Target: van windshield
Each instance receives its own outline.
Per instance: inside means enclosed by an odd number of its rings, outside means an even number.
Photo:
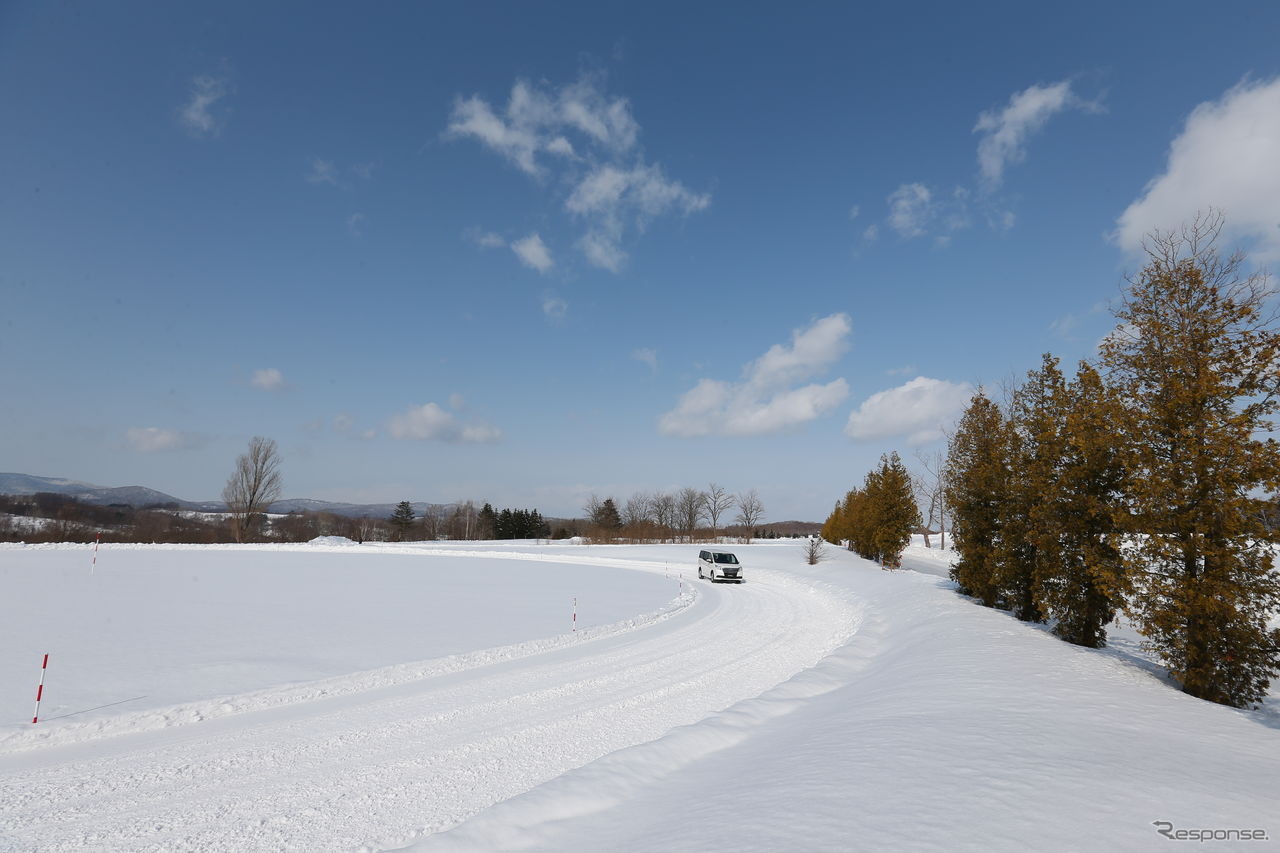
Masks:
[[[728,553],[714,553],[714,562],[718,563],[735,564],[738,562],[734,554]]]

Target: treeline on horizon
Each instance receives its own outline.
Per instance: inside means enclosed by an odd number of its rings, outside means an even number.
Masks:
[[[103,542],[198,544],[222,544],[253,541],[301,543],[322,536],[342,536],[356,542],[426,540],[559,539],[582,537],[598,542],[701,541],[713,538],[704,515],[698,514],[692,534],[659,525],[641,516],[627,515],[627,522],[611,527],[606,512],[603,527],[596,518],[546,518],[536,509],[495,509],[488,502],[478,508],[475,501],[435,506],[419,517],[405,500],[389,518],[351,517],[327,512],[297,511],[275,517],[258,513],[238,522],[228,514],[184,511],[172,506],[97,505],[82,502],[57,492],[25,495],[0,495],[0,542],[39,544],[61,542],[93,543],[100,536]],[[788,521],[752,526],[753,535],[760,538],[807,535],[817,530],[816,523]],[[732,524],[716,533],[745,538],[746,528]],[[631,510],[639,505],[632,499]]]
[[[952,434],[940,480],[957,555],[950,575],[963,594],[1029,622],[1047,622],[1063,640],[1087,647],[1105,646],[1108,627],[1120,613],[1133,623],[1188,695],[1245,708],[1261,702],[1280,669],[1280,630],[1269,626],[1280,611],[1280,581],[1273,567],[1277,529],[1274,496],[1280,484],[1280,445],[1271,435],[1280,392],[1280,336],[1266,275],[1243,275],[1241,254],[1223,258],[1215,248],[1224,220],[1212,213],[1177,233],[1155,233],[1146,240],[1147,264],[1129,283],[1116,315],[1119,325],[1100,345],[1098,367],[1083,360],[1070,380],[1050,353],[1000,405],[979,389]],[[851,525],[873,526],[878,506],[863,487],[827,519],[833,535],[849,540]],[[867,555],[896,566],[888,550]]]

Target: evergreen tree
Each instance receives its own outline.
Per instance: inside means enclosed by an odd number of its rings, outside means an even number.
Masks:
[[[486,502],[478,514],[477,534],[477,538],[483,540],[500,538],[497,535],[497,515],[494,509],[490,503]]]
[[[1280,446],[1270,437],[1280,368],[1280,337],[1265,305],[1272,294],[1263,275],[1243,276],[1239,254],[1224,260],[1213,247],[1223,224],[1221,215],[1212,215],[1175,234],[1155,233],[1147,242],[1148,264],[1130,283],[1122,306],[1115,312],[1121,324],[1102,344],[1102,358],[1125,405],[1117,425],[1126,439],[1130,543],[1125,552],[1136,584],[1134,620],[1189,695],[1239,707],[1262,701],[1271,679],[1280,673],[1280,630],[1268,628],[1268,620],[1280,607],[1280,584],[1272,570],[1272,545],[1280,536],[1264,524],[1258,492],[1280,486]]]
[[[953,546],[957,553],[957,559],[950,573],[962,593],[979,598],[986,606],[996,606],[999,601],[999,590],[994,580],[996,550],[1000,543],[1003,500],[1008,488],[1008,474],[1006,466],[1007,424],[998,407],[980,389],[972,399],[958,424],[949,446],[947,473],[946,501],[952,512]]]
[[[613,500],[610,496],[604,500],[601,506],[598,523],[604,528],[609,531],[615,531],[622,527],[621,517]]]
[[[393,536],[395,541],[401,541],[414,522],[416,517],[410,501],[400,501],[389,520],[393,528]]]
[[[868,494],[870,529],[867,534],[871,550],[885,568],[898,568],[901,564],[901,553],[909,543],[912,532],[920,526],[921,520],[910,477],[897,452],[881,457],[880,467],[875,474],[873,488],[870,476],[866,490]]]
[[[530,520],[530,530],[528,534],[529,538],[549,538],[551,534],[550,527],[536,508],[532,512]]]
[[[1000,503],[1000,534],[993,555],[993,582],[999,590],[1000,603],[1026,622],[1042,620],[1041,589],[1045,576],[1057,569],[1063,556],[1060,525],[1064,514],[1059,487],[1066,437],[1066,386],[1056,358],[1045,353],[1040,370],[1029,371],[1026,382],[1012,394],[1008,427],[1006,431],[1007,487]]]
[[[843,530],[844,526],[843,511],[843,501],[837,501],[832,512],[825,521],[821,530],[821,538],[836,545],[845,538]]]
[[[1074,381],[1067,386],[1064,455],[1055,492],[1057,497],[1050,518],[1042,523],[1039,547],[1043,563],[1037,568],[1037,587],[1043,611],[1056,621],[1055,632],[1068,642],[1089,647],[1105,646],[1107,625],[1112,621],[1129,587],[1120,550],[1120,534],[1115,522],[1115,508],[1122,506],[1126,487],[1120,452],[1115,440],[1118,401],[1093,367],[1082,361]]]

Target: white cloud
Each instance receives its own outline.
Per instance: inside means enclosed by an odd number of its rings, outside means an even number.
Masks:
[[[665,434],[682,436],[717,435],[759,435],[791,429],[815,419],[835,407],[847,397],[849,387],[842,377],[826,384],[812,384],[797,388],[789,387],[827,370],[846,350],[851,324],[847,314],[836,314],[817,320],[806,329],[793,331],[791,346],[775,345],[759,358],[744,367],[742,382],[734,383],[704,379],[683,395],[675,409],[661,416],[658,429]]]
[[[226,110],[222,110],[220,114],[215,112],[215,106],[231,92],[229,77],[222,75],[198,75],[192,80],[190,97],[178,113],[179,123],[192,135],[198,137],[216,135],[225,123]]]
[[[539,174],[539,169],[533,156],[540,144],[536,131],[507,125],[504,120],[496,115],[488,104],[477,96],[465,99],[457,99],[446,133],[452,136],[470,136],[507,158],[528,174]]]
[[[563,320],[567,313],[568,307],[568,303],[553,292],[548,291],[543,293],[541,299],[541,306],[545,317],[552,323],[557,323]]]
[[[254,371],[250,381],[251,385],[262,390],[272,392],[283,390],[286,384],[281,371],[275,368],[265,368]]]
[[[354,418],[346,412],[333,416],[333,427],[335,431],[344,434],[351,432],[355,424]]]
[[[879,392],[869,397],[850,415],[845,428],[846,435],[856,440],[871,440],[905,435],[908,445],[924,444],[942,437],[944,431],[961,413],[972,397],[973,387],[967,383],[955,383],[919,376],[899,387]]]
[[[361,212],[356,212],[347,217],[346,223],[347,231],[350,236],[358,238],[363,236],[363,226],[367,219],[367,215]]]
[[[540,238],[539,234],[535,232],[526,237],[511,244],[511,248],[523,264],[544,274],[554,266],[549,250]]]
[[[494,426],[482,423],[475,423],[462,426],[461,441],[471,443],[490,443],[498,441],[502,435],[501,430]]]
[[[915,373],[918,369],[913,365],[907,365],[896,368],[891,368],[885,371],[887,375],[894,376],[905,375]]]
[[[314,184],[328,184],[332,186],[338,186],[337,169],[334,163],[320,158],[313,158],[310,173],[305,177],[308,182]]]
[[[1225,213],[1227,235],[1255,241],[1258,259],[1271,262],[1280,257],[1280,77],[1265,81],[1245,81],[1228,90],[1219,100],[1200,104],[1192,111],[1179,135],[1171,142],[1165,171],[1146,186],[1141,197],[1129,205],[1118,220],[1115,238],[1121,247],[1132,252],[1140,249],[1144,237],[1155,230],[1175,230],[1213,207]]]
[[[465,408],[465,399],[463,395],[455,392],[451,394],[448,401],[450,408],[456,411],[459,411]]]
[[[126,430],[126,440],[133,449],[140,452],[157,452],[190,449],[198,447],[204,443],[203,437],[196,434],[154,427],[140,428],[135,427]]]
[[[374,171],[378,163],[372,162],[357,163],[351,166],[351,170],[359,177],[365,180],[371,179]]]
[[[579,242],[579,246],[591,264],[618,273],[627,257],[620,244],[628,227],[642,232],[652,219],[669,212],[675,212],[685,216],[705,209],[710,203],[710,195],[692,192],[678,182],[667,179],[659,166],[651,165],[625,169],[610,165],[601,165],[589,172],[576,186],[565,202],[565,209],[589,222],[589,231]]]
[[[626,253],[619,247],[618,242],[622,236],[618,233],[610,233],[604,230],[597,230],[586,233],[576,244],[592,265],[616,273],[620,272],[627,257]]]
[[[478,421],[464,424],[459,422],[455,415],[447,411],[433,401],[392,417],[389,422],[388,429],[393,438],[404,440],[435,440],[453,443],[489,443],[500,440],[502,433],[497,427]]]
[[[563,157],[575,157],[575,148],[564,133],[574,131],[585,136],[588,142],[615,152],[626,152],[634,146],[639,130],[626,99],[606,96],[599,88],[597,77],[585,77],[555,92],[519,79],[513,86],[506,108],[501,115],[479,96],[457,99],[445,135],[455,137],[470,137],[505,157],[523,171],[532,175],[541,174],[542,168],[537,161],[538,152],[547,152]]]
[[[1071,91],[1071,81],[1067,80],[1046,86],[1034,85],[1011,96],[1004,109],[982,112],[973,131],[983,134],[978,147],[978,160],[983,181],[990,190],[1001,184],[1007,166],[1025,160],[1027,140],[1046,125],[1049,119],[1065,109],[1074,108],[1097,113],[1101,108],[1097,103],[1082,100]]]
[[[517,79],[504,110],[499,111],[478,96],[456,99],[445,137],[473,139],[508,160],[526,174],[542,179],[554,168],[558,178],[551,187],[568,187],[563,209],[583,224],[584,232],[576,244],[591,265],[619,273],[628,255],[622,245],[629,234],[642,234],[653,219],[670,214],[686,216],[709,207],[710,195],[695,192],[666,176],[660,165],[647,163],[636,145],[640,129],[625,98],[605,95],[600,75],[588,75],[558,90]]]
[[[492,232],[483,232],[478,229],[473,229],[466,232],[468,237],[478,246],[485,248],[499,248],[507,245],[507,241],[499,234]]]
[[[575,156],[575,151],[571,143],[565,138],[561,136],[553,139],[545,146],[548,152],[557,154],[562,156],[571,157]]]
[[[854,205],[850,208],[849,215],[849,219],[853,220],[858,218],[860,214],[860,205]]]
[[[926,233],[925,227],[936,213],[930,189],[919,183],[901,184],[887,199],[890,207],[888,222],[903,238],[910,238],[920,236]]]
[[[632,358],[649,366],[652,374],[656,374],[658,369],[657,360],[657,350],[650,348],[638,348],[631,353]]]
[[[879,237],[879,226],[876,224],[871,224],[862,233],[863,240],[867,242],[875,242]]]

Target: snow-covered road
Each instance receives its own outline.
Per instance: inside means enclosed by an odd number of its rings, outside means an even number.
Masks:
[[[0,847],[16,850],[343,850],[394,847],[457,824],[491,806],[622,748],[649,741],[767,690],[817,662],[845,642],[858,627],[858,608],[849,597],[779,572],[757,570],[743,586],[701,584],[661,616],[597,633],[596,638],[529,647],[516,656],[476,656],[463,664],[403,679],[280,703],[211,703],[195,724],[129,728],[126,722],[105,727],[106,738],[84,728],[66,743],[11,743],[0,749]],[[574,556],[573,561],[618,566],[619,560]],[[635,567],[662,573],[662,563],[634,561]]]

